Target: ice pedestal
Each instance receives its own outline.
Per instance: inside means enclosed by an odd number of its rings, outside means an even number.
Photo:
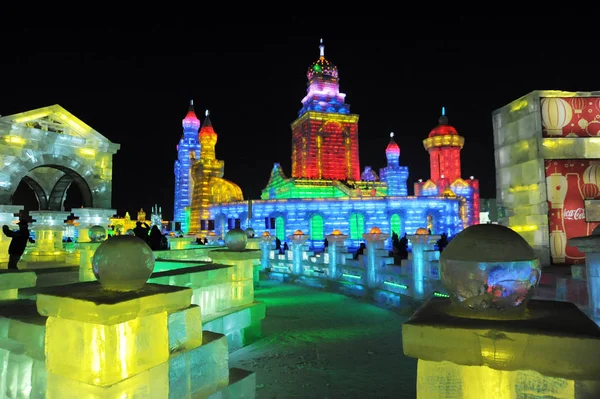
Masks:
[[[405,355],[418,359],[417,390],[418,398],[477,399],[482,397],[505,398],[565,398],[590,399],[600,397],[600,328],[572,303],[563,302],[530,300],[527,313],[523,318],[508,320],[475,319],[453,316],[453,306],[449,298],[432,298],[404,324],[402,336]]]
[[[585,272],[587,284],[588,298],[588,309],[590,316],[595,320],[600,319],[600,237],[595,230],[593,235],[584,237],[576,237],[568,240],[568,245],[577,247],[581,252],[585,253]]]
[[[367,241],[367,284],[368,288],[374,288],[378,286],[379,282],[377,278],[378,274],[380,268],[377,261],[382,255],[386,255],[388,253],[383,249],[384,241],[391,235],[381,233],[380,229],[376,227],[371,229],[370,233],[363,234],[363,238]],[[383,252],[383,253],[378,256],[378,252]]]
[[[15,215],[19,214],[23,208],[22,206],[12,205],[0,205],[0,226],[7,225],[13,230],[17,230],[19,226],[14,223],[19,219]],[[8,248],[10,244],[11,238],[0,232],[0,269],[6,269],[8,266],[8,262],[9,258],[8,253]]]
[[[79,282],[95,281],[96,278],[93,272],[92,265],[92,259],[95,252],[102,242],[79,242],[75,243],[75,248],[79,253],[79,261],[80,265],[79,270]]]
[[[302,262],[302,254],[305,244],[309,237],[309,234],[304,234],[301,230],[297,230],[295,233],[287,237],[291,240],[292,246],[292,252],[293,256],[292,261],[292,271],[294,275],[299,276],[304,274],[304,268]]]
[[[341,258],[339,254],[344,245],[345,240],[349,238],[349,235],[344,235],[338,230],[334,230],[331,234],[326,236],[328,243],[328,275],[330,279],[336,280],[341,274],[341,268],[338,268],[338,264],[341,263]]]
[[[34,221],[31,225],[30,229],[34,232],[35,238],[35,244],[26,250],[21,259],[25,262],[25,267],[28,267],[27,263],[47,262],[60,263],[65,263],[66,252],[63,247],[62,239],[65,228],[65,221],[70,214],[69,212],[51,211],[36,211],[29,214]]]
[[[428,274],[425,256],[425,251],[433,249],[434,244],[442,237],[440,235],[420,234],[416,234],[407,236],[412,245],[412,294],[415,299],[423,299],[425,295],[425,282]]]
[[[78,219],[78,235],[77,242],[81,243],[90,241],[88,234],[89,229],[93,226],[103,226],[108,232],[108,227],[110,223],[110,218],[117,213],[115,209],[91,208],[77,208],[72,210],[73,215]]]
[[[219,249],[208,252],[215,263],[234,266],[228,269],[229,279],[232,285],[231,298],[231,306],[233,307],[246,305],[254,301],[254,295],[255,273],[255,267],[257,271],[260,266],[261,251],[256,249],[247,249],[240,251],[235,251],[228,249]]]
[[[264,270],[270,267],[269,257],[272,246],[272,242],[274,241],[276,237],[272,235],[266,230],[261,236],[260,248],[262,252],[261,265],[263,270]]]

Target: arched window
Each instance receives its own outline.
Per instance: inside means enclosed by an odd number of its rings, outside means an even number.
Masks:
[[[310,220],[310,239],[313,240],[324,240],[324,225],[322,216],[318,215],[314,215]]]
[[[390,224],[391,232],[395,232],[398,236],[402,236],[403,234],[401,231],[402,226],[401,225],[401,220],[399,215],[397,214],[393,214],[390,220]]]
[[[362,214],[354,213],[351,214],[349,219],[350,229],[350,239],[362,239],[362,235],[364,232],[365,226],[364,221],[364,217]]]
[[[283,241],[287,240],[286,239],[285,234],[285,222],[283,217],[280,216],[276,218],[275,223],[275,229],[276,237]]]

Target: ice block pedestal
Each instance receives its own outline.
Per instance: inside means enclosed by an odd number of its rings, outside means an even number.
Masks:
[[[350,237],[348,235],[344,235],[341,231],[336,229],[331,234],[326,236],[326,238],[328,241],[328,277],[333,280],[337,280],[341,273],[342,268],[337,268],[339,263],[341,267],[341,264],[342,259],[339,255],[341,251],[344,247],[344,241]]]
[[[491,224],[470,226],[454,237],[440,256],[440,278],[450,298],[431,298],[403,325],[402,338],[405,355],[419,359],[417,370],[417,398],[476,399],[487,397],[498,399],[526,398],[589,399],[600,397],[600,328],[573,304],[566,302],[531,300],[540,277],[539,260],[531,247],[518,233],[507,227]]]
[[[408,240],[412,243],[412,297],[421,300],[425,297],[426,291],[426,268],[428,264],[426,266],[425,251],[433,249],[434,244],[442,237],[439,235],[431,235],[427,229],[423,228],[418,228],[414,235],[407,235]]]
[[[91,227],[96,226],[100,226],[107,230],[110,223],[110,218],[117,213],[115,209],[89,208],[76,208],[72,210],[73,215],[78,219],[78,223],[77,227],[78,233],[77,242],[82,243],[91,241],[88,232]]]
[[[303,258],[303,252],[305,249],[305,244],[310,236],[308,234],[304,234],[301,230],[296,230],[292,235],[288,236],[292,244],[292,251],[293,257],[292,261],[293,265],[292,270],[294,275],[299,276],[304,275]]]
[[[23,208],[22,206],[12,205],[0,205],[0,226],[7,225],[12,230],[17,230],[19,226],[15,224],[18,219],[15,215],[19,214]],[[7,269],[9,257],[8,254],[8,248],[11,242],[11,238],[0,232],[0,269]]]
[[[190,248],[190,247],[194,241],[195,242],[196,238],[192,236],[177,237],[175,236],[168,236],[167,239],[170,251],[171,250],[181,250]]]
[[[382,257],[387,255],[387,251],[383,248],[385,240],[391,235],[382,233],[378,227],[373,227],[369,233],[363,234],[363,238],[367,243],[367,286],[370,288],[375,288],[378,284],[377,275],[382,265],[377,261],[382,259]]]
[[[24,271],[0,270],[0,300],[18,299],[18,290],[22,288],[30,288],[35,287],[37,278],[35,273],[31,271]]]
[[[37,211],[29,213],[33,221],[30,228],[34,233],[35,237],[35,244],[24,253],[22,257],[23,268],[32,268],[43,267],[44,264],[54,266],[65,265],[66,252],[63,247],[62,239],[65,228],[65,222],[70,213],[58,211]]]
[[[595,320],[600,319],[600,231],[597,227],[590,236],[579,237],[575,237],[568,240],[569,246],[576,246],[579,250],[585,254],[585,273],[587,285],[588,297],[588,311],[591,318]]]
[[[231,306],[236,307],[251,304],[254,300],[254,267],[259,264],[261,256],[261,251],[257,249],[247,249],[240,251],[235,251],[225,248],[210,251],[209,255],[215,263],[234,266],[228,269],[229,279],[231,283]]]

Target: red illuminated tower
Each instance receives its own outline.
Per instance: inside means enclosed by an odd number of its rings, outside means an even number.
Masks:
[[[291,124],[292,130],[292,178],[303,178],[333,180],[360,180],[360,169],[358,149],[358,115],[350,114],[350,106],[345,103],[345,94],[339,92],[338,68],[324,57],[324,46],[321,38],[319,59],[312,64],[307,71],[308,85],[307,94],[302,101],[303,106],[299,113],[299,117]]]
[[[448,124],[448,119],[445,113],[445,109],[442,107],[442,116],[440,117],[438,126],[432,129],[427,139],[423,141],[424,146],[430,155],[430,168],[431,180],[439,186],[440,180],[444,178],[446,182],[452,183],[457,179],[461,178],[461,164],[460,153],[464,143],[464,137],[459,135],[454,127]]]

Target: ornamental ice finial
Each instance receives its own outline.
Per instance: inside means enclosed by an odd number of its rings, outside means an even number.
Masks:
[[[208,117],[210,112],[209,112],[208,108],[205,112],[205,116],[207,116]]]
[[[445,116],[445,108],[443,105],[441,115],[444,116]]]
[[[394,136],[394,132],[391,132],[390,134],[390,138],[393,138]]]
[[[194,104],[194,102],[192,98],[190,101],[190,106],[193,106]]]
[[[320,46],[319,44],[320,52],[320,57],[324,58],[324,47],[323,40],[321,37],[320,42]]]

